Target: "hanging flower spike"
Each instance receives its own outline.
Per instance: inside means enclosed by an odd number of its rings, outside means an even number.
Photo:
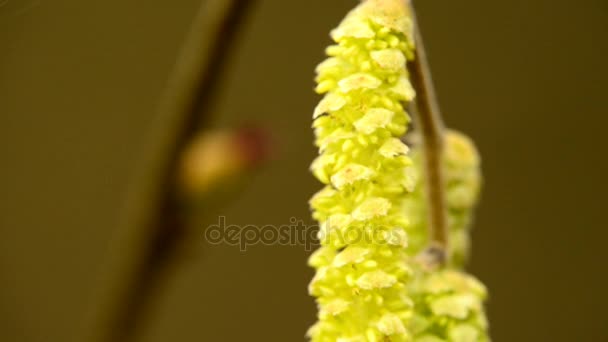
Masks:
[[[480,158],[473,142],[465,135],[457,131],[449,130],[445,132],[445,146],[443,163],[445,168],[446,179],[449,234],[449,267],[462,268],[467,260],[470,248],[470,230],[472,225],[474,210],[478,201],[481,185]],[[410,233],[411,252],[418,253],[428,242],[428,218],[424,190],[424,175],[422,169],[422,152],[418,149],[414,149],[412,154],[413,164],[412,173],[415,180],[415,188],[412,195],[406,198],[406,212],[412,223],[412,229]]]
[[[403,209],[405,194],[411,190],[413,181],[406,172],[411,163],[407,146],[398,138],[405,133],[410,120],[403,106],[415,96],[404,63],[413,56],[412,22],[406,2],[402,0],[366,0],[354,9],[330,35],[336,43],[325,50],[330,57],[317,67],[317,92],[325,95],[313,113],[316,142],[321,155],[312,163],[311,171],[326,187],[312,198],[313,217],[321,223],[319,235],[322,247],[310,257],[309,264],[316,269],[316,274],[309,286],[309,292],[316,297],[319,308],[318,321],[308,332],[310,338],[317,342],[378,341],[411,341],[411,335],[407,328],[413,312],[412,302],[408,296],[408,283],[412,277],[407,250],[407,234],[408,222]]]
[[[421,270],[417,275],[416,280],[412,282],[411,292],[415,303],[416,311],[410,326],[415,342],[489,342],[488,325],[483,306],[483,302],[488,294],[485,288],[476,278],[455,270],[447,269],[431,273]]]
[[[469,250],[469,232],[475,206],[478,198],[481,180],[479,156],[472,141],[461,133],[453,131],[446,131],[444,157],[443,161],[446,172],[448,217],[450,239],[448,268],[436,271],[430,271],[423,267],[415,267],[415,275],[410,288],[409,293],[414,302],[414,314],[409,327],[415,342],[490,342],[487,321],[483,307],[483,303],[487,295],[486,289],[477,279],[460,271],[464,266]],[[406,212],[412,223],[410,230],[410,246],[409,253],[420,253],[428,243],[428,219],[423,187],[422,157],[420,149],[413,149],[413,167],[409,169],[414,172],[415,186],[414,192],[405,201]]]

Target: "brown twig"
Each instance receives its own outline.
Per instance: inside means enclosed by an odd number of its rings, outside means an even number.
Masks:
[[[109,273],[103,278],[101,291],[81,342],[119,342],[131,340],[143,320],[154,293],[171,268],[185,232],[185,227],[180,210],[175,186],[176,170],[183,149],[201,127],[211,111],[217,84],[236,34],[245,15],[254,1],[250,0],[208,0],[203,2],[180,54],[160,105],[157,120],[139,172],[130,191],[124,212],[113,244],[108,267]]]
[[[427,204],[429,215],[429,248],[423,253],[425,258],[429,258],[439,265],[445,264],[448,253],[446,252],[449,247],[449,240],[447,218],[447,209],[445,195],[445,180],[442,160],[444,144],[444,128],[441,114],[437,99],[422,37],[420,32],[413,5],[408,0],[413,18],[416,49],[414,60],[410,64],[412,81],[417,93],[416,100],[416,121],[420,132],[422,147],[424,154],[424,167],[427,197]]]

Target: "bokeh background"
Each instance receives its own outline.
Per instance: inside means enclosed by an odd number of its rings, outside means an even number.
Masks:
[[[607,312],[608,308],[606,194],[607,151],[608,7],[607,0],[511,0],[507,1],[463,0],[458,1],[420,0],[417,7],[446,123],[473,136],[483,155],[485,186],[474,235],[474,255],[470,270],[485,282],[491,290],[489,314],[495,341],[608,341]],[[155,108],[179,48],[199,4],[199,0],[163,1],[0,0],[0,340],[24,342],[70,341],[91,301],[125,198],[155,114]],[[309,221],[307,200],[320,186],[306,170],[315,153],[312,143],[311,112],[318,98],[312,91],[314,65],[322,60],[329,32],[356,2],[352,0],[262,0],[248,20],[225,77],[213,126],[228,127],[245,122],[259,122],[270,129],[279,145],[279,156],[260,171],[237,199],[221,209],[230,224],[287,224],[292,216]],[[254,246],[244,253],[233,247],[205,245],[201,228],[196,245],[204,252],[192,253],[159,300],[140,341],[299,341],[314,320],[315,306],[305,290],[313,272],[306,266],[307,253],[302,247]]]

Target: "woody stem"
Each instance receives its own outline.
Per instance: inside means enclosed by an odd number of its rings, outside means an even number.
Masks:
[[[447,262],[447,250],[449,246],[449,239],[447,219],[447,208],[445,196],[445,178],[442,160],[444,145],[444,126],[436,95],[423,41],[413,6],[410,4],[414,27],[415,43],[416,47],[414,60],[410,64],[412,81],[417,93],[415,118],[417,123],[417,128],[420,133],[424,158],[424,174],[429,221],[429,249],[434,249],[437,256],[436,262],[441,265]]]

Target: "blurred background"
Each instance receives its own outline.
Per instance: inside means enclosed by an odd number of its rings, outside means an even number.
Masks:
[[[607,147],[608,7],[607,0],[562,0],[458,1],[420,0],[417,9],[446,123],[472,136],[482,153],[485,185],[475,228],[472,270],[492,291],[488,308],[494,341],[608,341],[607,314],[608,300],[606,198]],[[0,0],[0,323],[0,340],[21,342],[70,341],[94,293],[138,158],[144,149],[160,95],[200,0],[160,1]],[[319,98],[313,92],[313,71],[329,42],[328,33],[357,2],[353,0],[262,0],[248,18],[222,83],[218,109],[212,127],[228,127],[254,121],[268,128],[278,145],[278,157],[261,169],[240,195],[220,210],[230,224],[283,225],[294,217],[310,222],[307,200],[320,186],[307,171],[316,152],[312,145],[311,112]],[[315,318],[315,306],[306,289],[313,272],[305,265],[308,253],[302,246],[254,246],[242,253],[235,247],[206,245],[201,228],[195,250],[167,286],[139,340],[144,341],[299,341]]]

